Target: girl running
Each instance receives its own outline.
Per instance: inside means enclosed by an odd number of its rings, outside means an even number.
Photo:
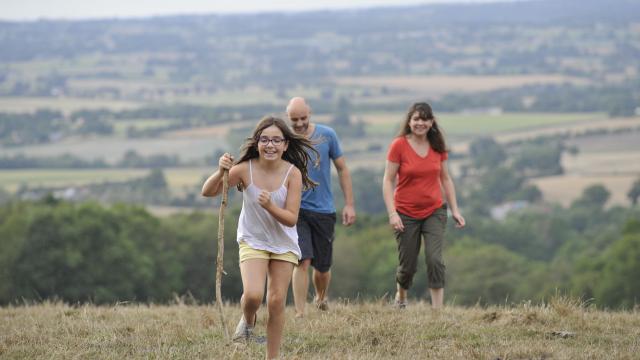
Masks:
[[[267,282],[267,304],[268,310],[267,333],[267,359],[278,358],[285,318],[284,313],[287,293],[293,270],[301,257],[296,228],[302,190],[316,185],[307,175],[307,165],[310,161],[309,151],[315,151],[310,141],[290,131],[283,119],[265,116],[257,125],[251,137],[247,138],[241,150],[240,158],[234,165],[232,156],[226,153],[220,158],[218,170],[205,181],[202,190],[202,196],[216,196],[222,192],[223,171],[229,169],[229,187],[236,186],[243,192],[243,204],[238,223],[237,238],[239,245],[240,268],[243,286],[241,305],[243,313],[234,334],[234,341],[244,341],[256,339],[253,333],[257,318],[256,314],[264,295],[265,282]]]

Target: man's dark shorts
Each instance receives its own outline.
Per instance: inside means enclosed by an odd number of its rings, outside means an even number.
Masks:
[[[300,209],[297,223],[298,241],[302,256],[300,260],[311,259],[311,265],[318,271],[323,273],[329,271],[332,264],[332,250],[335,233],[336,213],[325,214],[303,209]]]

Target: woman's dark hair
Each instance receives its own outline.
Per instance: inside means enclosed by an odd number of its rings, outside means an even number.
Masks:
[[[287,150],[283,153],[282,158],[297,167],[301,172],[302,176],[303,188],[308,189],[318,185],[308,176],[307,167],[308,163],[313,161],[308,151],[315,153],[316,160],[314,166],[318,166],[319,154],[308,139],[291,131],[284,121],[279,118],[271,116],[266,116],[257,124],[251,137],[246,138],[244,144],[242,145],[239,159],[236,164],[259,157],[258,147],[257,147],[259,139],[264,129],[274,125],[280,129],[288,145]]]
[[[413,114],[417,112],[422,119],[432,119],[433,121],[431,128],[427,134],[427,138],[431,147],[438,153],[442,153],[446,152],[446,145],[443,133],[439,127],[430,105],[425,102],[419,102],[413,104],[409,109],[406,115],[406,118],[402,127],[397,135],[399,137],[411,134],[410,121]]]

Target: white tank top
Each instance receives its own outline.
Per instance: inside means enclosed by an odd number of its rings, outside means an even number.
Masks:
[[[280,223],[259,204],[258,197],[262,190],[253,183],[251,159],[249,161],[250,183],[243,192],[243,203],[239,219],[237,233],[237,239],[238,243],[243,242],[254,249],[268,251],[273,253],[282,254],[288,252],[292,252],[300,259],[301,253],[298,243],[298,238],[296,226],[288,227]],[[284,208],[286,198],[288,191],[285,185],[286,180],[293,166],[291,165],[285,175],[282,184],[278,189],[271,193],[271,201],[280,208]]]

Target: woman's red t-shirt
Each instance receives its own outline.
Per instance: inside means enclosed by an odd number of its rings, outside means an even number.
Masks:
[[[414,218],[426,218],[442,205],[442,193],[440,177],[442,162],[448,159],[448,152],[438,153],[431,147],[426,157],[419,156],[411,146],[406,138],[402,136],[395,139],[390,146],[387,157],[388,161],[399,164],[394,200],[397,211]]]

